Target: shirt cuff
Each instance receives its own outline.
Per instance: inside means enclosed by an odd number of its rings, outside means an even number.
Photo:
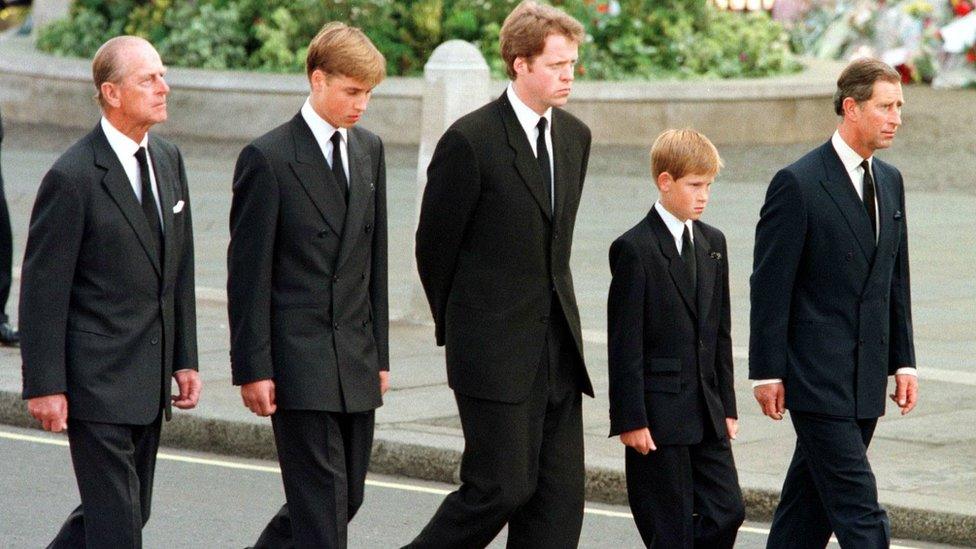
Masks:
[[[782,383],[782,379],[778,378],[772,378],[768,379],[753,380],[752,387],[754,388],[763,385],[779,383]]]
[[[917,369],[913,367],[903,367],[897,369],[895,373],[897,375],[911,375],[917,377]]]

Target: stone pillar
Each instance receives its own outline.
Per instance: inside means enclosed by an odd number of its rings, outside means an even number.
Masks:
[[[426,171],[437,142],[446,129],[458,118],[484,105],[490,98],[490,77],[488,65],[478,49],[473,45],[463,40],[450,40],[437,47],[426,64],[424,70],[425,86],[422,106],[421,135],[417,168],[417,195],[415,219],[419,217],[420,206],[426,182]],[[410,299],[404,314],[404,320],[419,322],[429,322],[431,318],[427,301],[420,283],[414,258]],[[413,249],[409,251],[413,258]]]
[[[65,18],[69,15],[69,11],[71,4],[71,0],[33,0],[31,13],[32,25],[32,33],[35,37],[38,30],[55,20]]]

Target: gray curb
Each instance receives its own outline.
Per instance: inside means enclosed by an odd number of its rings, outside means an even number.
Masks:
[[[262,459],[276,459],[272,430],[269,425],[196,417],[184,414],[176,416],[163,428],[162,445],[182,449],[210,452],[232,456]],[[378,431],[373,445],[370,472],[457,484],[461,453],[454,450],[384,439],[382,431]],[[899,506],[885,505],[892,527],[892,537],[976,547],[976,516],[940,512]],[[627,505],[624,474],[620,471],[597,467],[588,467],[586,471],[586,497],[588,501],[619,505]],[[0,423],[25,428],[38,428],[37,422],[27,414],[25,404],[18,393],[0,390]],[[778,492],[743,487],[748,521],[770,521],[778,500]]]

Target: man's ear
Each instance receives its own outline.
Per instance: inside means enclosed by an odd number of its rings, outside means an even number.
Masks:
[[[513,68],[517,75],[529,73],[529,63],[527,59],[518,55],[513,62]]]
[[[320,93],[324,88],[326,84],[328,76],[325,72],[320,69],[315,69],[309,77],[311,89]]]
[[[665,171],[659,174],[656,180],[656,185],[661,193],[669,192],[671,187],[674,183],[674,179],[669,172]]]
[[[844,112],[846,117],[847,116],[855,117],[859,114],[858,103],[854,98],[850,97],[845,97],[842,103],[843,112]]]
[[[120,85],[110,82],[103,82],[100,87],[101,96],[106,104],[114,108],[118,108],[121,104],[120,91]]]

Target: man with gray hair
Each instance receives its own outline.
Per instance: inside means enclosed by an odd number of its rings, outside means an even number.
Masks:
[[[28,411],[51,432],[66,430],[82,504],[69,515],[50,547],[96,547],[141,548],[143,526],[149,518],[153,476],[162,418],[170,419],[172,405],[185,410],[196,406],[202,386],[197,371],[192,230],[188,192],[183,158],[176,146],[147,133],[151,126],[167,119],[165,68],[153,46],[139,37],[123,36],[106,41],[93,58],[93,75],[103,116],[95,128],[63,154],[42,179],[32,214],[23,268],[20,308],[23,367],[23,398],[28,399]],[[176,380],[179,394],[171,396],[171,378]]]

